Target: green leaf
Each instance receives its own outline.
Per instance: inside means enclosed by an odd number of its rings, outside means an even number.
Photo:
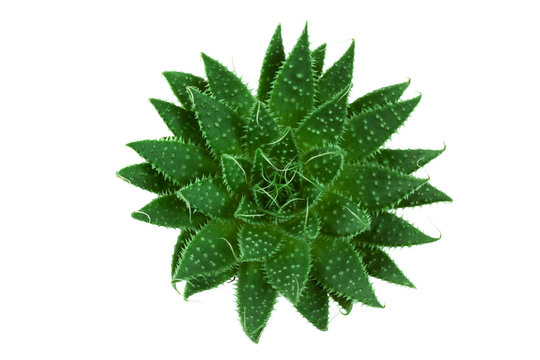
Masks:
[[[429,243],[439,240],[440,238],[434,238],[427,235],[422,232],[405,220],[393,214],[384,212],[372,218],[371,230],[360,234],[354,238],[355,243],[366,244],[387,247],[401,247],[417,245]]]
[[[238,248],[237,239],[238,226],[236,221],[228,221],[212,220],[205,225],[192,239],[187,246],[174,276],[173,280],[187,280],[197,276],[205,276],[220,273],[234,266],[237,261]]]
[[[420,100],[421,96],[418,96],[412,99],[386,105],[384,107],[374,108],[355,115],[349,120],[347,129],[344,131],[341,142],[342,148],[348,151],[349,161],[362,160],[375,151],[387,141],[406,120],[414,109]]]
[[[350,87],[353,74],[354,56],[355,42],[353,40],[350,46],[341,58],[328,69],[321,77],[318,82],[317,93],[317,99],[319,103],[325,103],[333,98],[344,89]]]
[[[274,80],[285,59],[285,55],[281,31],[281,26],[279,23],[274,33],[267,49],[263,63],[259,80],[258,95],[258,99],[262,102],[266,102],[270,96],[270,94]]]
[[[339,176],[332,184],[333,188],[345,196],[350,196],[354,202],[361,203],[361,207],[371,210],[383,209],[392,207],[399,201],[428,181],[426,180],[417,178],[374,164],[367,164],[363,165],[355,164],[346,164]]]
[[[223,177],[223,179],[229,190],[234,193],[245,192],[249,189],[250,163],[246,160],[242,158],[238,157],[234,157],[224,153],[221,157],[221,162]]]
[[[252,224],[245,224],[240,231],[238,240],[242,261],[264,260],[270,255],[276,252],[278,249],[282,235],[274,224],[262,224],[258,225]]]
[[[249,113],[255,99],[245,84],[233,73],[217,61],[203,53],[201,53],[202,58],[204,63],[210,89],[215,98],[222,101],[233,109],[237,110],[239,115],[244,116]]]
[[[182,230],[179,235],[177,239],[177,241],[174,248],[171,265],[171,277],[173,277],[175,273],[183,251],[187,245],[192,235],[189,231],[183,230]]]
[[[400,171],[407,174],[411,174],[441,154],[445,150],[444,148],[440,150],[422,149],[382,149],[373,156],[370,160],[378,163],[385,167]]]
[[[320,224],[318,219],[314,212],[308,212],[307,214],[305,213],[299,215],[285,222],[280,224],[280,227],[290,236],[294,238],[307,239],[312,240],[318,236],[320,227]]]
[[[278,251],[267,259],[265,264],[265,268],[268,279],[275,289],[294,304],[297,303],[307,280],[310,268],[309,245],[306,241],[289,237],[284,237],[282,241],[282,245]]]
[[[197,180],[191,184],[177,191],[177,195],[203,213],[211,217],[227,218],[232,216],[235,210],[236,200],[227,190],[221,178],[206,178]]]
[[[240,264],[238,275],[238,281],[236,294],[237,300],[237,309],[241,324],[243,329],[246,334],[253,342],[258,343],[261,335],[270,317],[277,299],[277,293],[267,281],[264,276],[261,268],[262,264],[258,262],[246,262]]]
[[[263,213],[254,202],[245,197],[243,197],[239,205],[234,214],[234,217],[245,222],[250,223],[259,223],[265,219],[266,214]]]
[[[232,110],[220,102],[208,96],[197,91],[192,91],[194,99],[196,113],[205,138],[212,151],[216,156],[220,156],[225,153],[232,155],[242,155],[242,150],[243,120]]]
[[[407,278],[397,266],[387,253],[378,248],[369,246],[359,246],[358,249],[367,272],[370,276],[393,283],[413,288],[415,287]]]
[[[328,328],[329,314],[329,305],[328,294],[312,279],[308,279],[305,288],[302,293],[297,304],[295,306],[299,313],[318,329],[325,332]]]
[[[164,195],[153,200],[138,211],[133,212],[131,215],[134,219],[149,223],[155,225],[171,228],[190,229],[195,228],[203,224],[206,218],[201,213],[193,213],[187,208],[185,203],[179,199],[174,195]]]
[[[272,162],[259,147],[255,152],[253,163],[251,171],[251,184],[255,184],[263,179],[263,174],[268,172],[272,170],[275,166]]]
[[[284,167],[288,164],[300,160],[296,157],[298,157],[298,148],[294,139],[293,134],[291,128],[286,128],[285,133],[282,137],[274,142],[269,154],[271,159],[275,161],[274,165],[278,167]]]
[[[296,127],[302,118],[312,110],[314,101],[314,82],[308,38],[307,25],[295,46],[279,72],[273,86],[269,102],[269,108],[278,118],[278,122],[285,126]]]
[[[163,73],[173,92],[178,99],[186,109],[190,110],[193,108],[192,95],[188,92],[187,87],[193,87],[198,89],[201,91],[205,91],[207,84],[204,79],[194,75],[186,73],[180,72],[167,71]]]
[[[426,183],[402,200],[396,205],[396,208],[412,207],[417,206],[432,204],[438,202],[452,202],[453,200],[447,195],[430,184]]]
[[[304,156],[303,170],[303,174],[310,179],[316,180],[320,184],[324,185],[328,184],[338,176],[342,168],[345,154],[339,147],[332,146],[330,147],[319,148],[311,151]]]
[[[345,311],[345,313],[342,312],[343,315],[349,315],[352,310],[354,303],[352,300],[346,297],[338,295],[332,292],[329,292],[330,297],[339,305],[339,307]]]
[[[162,174],[169,180],[181,185],[185,184],[194,179],[201,176],[213,174],[217,171],[217,166],[211,157],[203,150],[193,145],[174,140],[144,140],[130,143],[126,145],[133,149],[142,157],[149,162]]]
[[[140,163],[123,168],[117,172],[117,176],[123,180],[133,185],[145,190],[158,194],[167,194],[173,192],[175,189],[175,185],[167,180],[166,180],[164,176],[152,168],[151,164],[147,163]]]
[[[316,79],[317,79],[321,76],[323,68],[326,51],[326,43],[324,43],[312,51],[311,55],[312,57],[312,66],[315,80]]]
[[[184,140],[184,142],[191,142],[200,145],[204,144],[201,131],[193,112],[186,110],[171,103],[157,99],[150,99],[150,101],[171,132],[176,136]]]
[[[370,228],[370,220],[367,213],[350,200],[338,194],[327,192],[317,205],[317,211],[322,223],[321,232],[328,235],[339,236],[344,236],[355,235]]]
[[[249,123],[246,128],[246,141],[245,143],[249,154],[253,155],[258,147],[263,150],[267,150],[270,143],[280,138],[280,131],[275,121],[271,116],[266,106],[260,102],[258,100],[255,106]]]
[[[312,274],[325,287],[344,297],[362,302],[367,305],[375,307],[382,307],[375,295],[359,256],[349,242],[335,238],[319,236],[312,244]]]
[[[295,136],[300,147],[305,150],[318,146],[322,146],[327,143],[336,143],[341,135],[346,116],[347,96],[346,96],[349,89],[345,89],[327,102],[323,104],[307,116],[296,131]]]
[[[404,92],[408,87],[410,83],[410,79],[409,81],[397,84],[384,87],[369,93],[357,99],[350,104],[350,109],[352,113],[357,113],[379,107],[382,107],[388,104],[398,101]]]
[[[231,279],[235,274],[237,270],[235,267],[216,274],[214,274],[203,276],[197,276],[187,280],[184,290],[184,299],[187,300],[193,295],[201,292],[215,288],[220,285]]]

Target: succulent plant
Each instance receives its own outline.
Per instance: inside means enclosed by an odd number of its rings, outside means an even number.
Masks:
[[[174,136],[128,143],[145,161],[119,170],[118,176],[134,185],[157,194],[155,199],[132,214],[132,218],[152,224],[180,230],[172,259],[172,285],[185,282],[184,299],[227,282],[235,282],[238,317],[244,331],[252,341],[258,342],[279,295],[290,301],[300,314],[318,329],[327,331],[330,300],[335,302],[348,314],[356,302],[375,307],[382,307],[373,290],[370,277],[414,288],[384,249],[429,243],[438,239],[425,234],[397,215],[395,209],[451,200],[448,196],[412,173],[439,155],[443,150],[384,148],[385,143],[409,116],[420,100],[420,95],[404,101],[400,98],[409,85],[408,81],[375,90],[349,103],[354,59],[354,40],[342,57],[324,72],[325,44],[310,51],[307,26],[286,58],[279,25],[273,35],[264,59],[256,97],[237,75],[209,56],[202,54],[207,79],[181,72],[163,72],[165,77],[182,106],[156,99],[150,100]]]

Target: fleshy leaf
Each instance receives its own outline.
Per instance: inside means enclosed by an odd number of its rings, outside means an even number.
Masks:
[[[358,249],[367,272],[370,276],[393,283],[413,288],[415,287],[407,278],[397,266],[395,263],[386,252],[378,248],[369,246],[359,246]]]
[[[355,235],[370,228],[370,220],[367,213],[350,200],[340,195],[329,192],[328,191],[317,205],[317,211],[322,223],[321,231],[325,234],[336,236],[344,236]]]
[[[262,260],[277,251],[282,236],[276,226],[268,223],[259,225],[251,224],[245,224],[240,231],[238,240],[242,261]]]
[[[327,143],[336,143],[341,135],[346,116],[347,96],[346,96],[349,89],[345,89],[327,102],[323,104],[308,115],[295,132],[295,137],[299,146],[303,149],[309,149],[317,146],[321,146]]]
[[[375,307],[382,307],[375,295],[359,256],[349,242],[340,239],[320,236],[313,242],[311,251],[312,255],[312,275],[325,287],[335,292],[339,295],[362,302],[367,305]]]
[[[186,284],[184,288],[184,299],[187,300],[193,295],[204,291],[212,289],[224,283],[234,277],[237,269],[233,267],[222,272],[214,274],[203,276],[197,276],[187,280]]]
[[[405,220],[393,214],[384,212],[372,218],[371,226],[371,230],[360,234],[354,238],[354,241],[360,244],[367,244],[386,247],[401,247],[417,245],[429,243],[439,240],[439,238],[434,238],[427,235],[422,232]]]
[[[245,197],[243,197],[239,205],[234,214],[234,217],[248,223],[260,223],[265,218],[266,214],[261,211],[254,202]]]
[[[242,150],[243,120],[232,110],[220,102],[208,96],[197,91],[193,90],[194,101],[196,113],[205,138],[213,153],[217,156],[224,154],[237,155],[242,155]]]
[[[291,128],[286,128],[285,133],[282,137],[274,142],[271,149],[269,154],[271,159],[275,160],[275,165],[279,167],[283,167],[290,163],[294,161],[298,161],[298,148],[294,139]]]
[[[238,226],[235,221],[226,221],[212,220],[205,225],[200,231],[195,234],[187,246],[178,267],[173,280],[186,280],[198,276],[217,274],[233,267],[237,260],[237,256],[239,253],[237,239]]]
[[[262,332],[265,327],[273,309],[277,299],[277,293],[267,281],[264,276],[262,269],[262,264],[258,262],[246,262],[239,265],[238,279],[236,295],[237,299],[237,309],[241,324],[243,329],[246,334],[253,342],[258,343]]]
[[[171,277],[173,277],[175,273],[183,251],[190,239],[192,235],[191,233],[185,230],[182,230],[177,239],[177,241],[175,245],[171,263]]]
[[[314,101],[314,82],[308,38],[307,25],[298,41],[279,72],[275,81],[273,87],[269,101],[269,107],[272,113],[276,114],[279,123],[285,126],[296,127],[302,118],[312,110]]]
[[[234,193],[243,192],[247,191],[249,188],[250,164],[245,159],[238,157],[234,157],[224,153],[221,157],[221,162],[223,177],[223,179],[229,190]]]
[[[135,150],[138,154],[149,162],[162,174],[169,180],[181,185],[185,184],[194,179],[201,176],[213,174],[217,171],[217,166],[211,157],[203,150],[193,145],[174,140],[145,140],[129,143],[127,146]]]
[[[203,53],[201,54],[205,67],[205,71],[207,75],[210,90],[216,99],[221,100],[235,110],[242,116],[249,114],[251,108],[255,99],[245,84],[233,73],[217,61]]]
[[[368,160],[376,162],[385,167],[400,171],[407,174],[411,174],[441,154],[445,149],[438,150],[424,149],[383,149],[374,154],[373,158]]]
[[[282,244],[278,252],[269,257],[266,261],[265,266],[266,273],[269,281],[279,293],[289,300],[294,304],[297,303],[307,280],[310,268],[309,247],[308,242],[290,237],[286,236],[282,239]]]
[[[280,138],[280,131],[275,121],[271,116],[266,106],[258,101],[254,107],[252,116],[246,130],[246,146],[249,154],[253,155],[258,147],[264,150],[268,148],[270,143]]]
[[[188,208],[184,202],[179,199],[174,195],[165,195],[157,198],[152,201],[139,210],[132,213],[131,216],[135,219],[155,225],[171,228],[190,229],[195,228],[203,224],[206,218],[201,213],[194,213]]]
[[[325,147],[312,150],[304,156],[303,171],[304,175],[310,179],[316,180],[320,184],[325,185],[329,183],[338,176],[343,166],[344,156],[344,152],[338,147]]]
[[[145,190],[158,194],[165,194],[173,192],[175,189],[175,185],[167,180],[164,176],[152,168],[151,164],[147,163],[140,163],[123,168],[116,173],[118,177],[133,185]]]
[[[353,40],[350,46],[338,61],[331,66],[320,78],[317,85],[317,99],[319,103],[324,103],[335,97],[337,93],[341,93],[343,89],[350,87],[353,75],[354,55],[355,44]]]
[[[236,200],[227,190],[221,178],[206,178],[197,180],[191,184],[177,191],[177,195],[186,201],[195,208],[208,216],[222,218],[231,217],[235,210]]]
[[[294,305],[298,312],[319,330],[324,331],[328,330],[329,312],[329,303],[328,294],[312,279],[308,279],[305,287],[296,305]]]
[[[394,102],[398,101],[404,92],[408,87],[410,83],[410,79],[409,81],[392,85],[378,89],[367,94],[357,99],[350,104],[350,110],[354,113],[356,113],[369,110],[377,107],[381,107]]]
[[[150,99],[151,104],[152,104],[171,132],[177,137],[181,138],[186,142],[191,142],[197,144],[204,144],[204,140],[203,140],[199,125],[193,113],[171,103],[157,99]]]
[[[193,87],[198,89],[201,91],[205,91],[207,85],[206,81],[202,78],[191,74],[180,72],[167,71],[163,73],[173,92],[178,99],[186,109],[191,110],[193,107],[192,97],[186,87]]]
[[[346,196],[350,196],[354,202],[361,203],[361,207],[371,210],[383,209],[392,207],[400,200],[428,181],[426,180],[413,177],[390,169],[384,168],[379,165],[369,164],[362,165],[356,164],[346,164],[339,176],[332,185],[334,189]]]
[[[362,160],[375,151],[387,141],[406,120],[414,109],[420,100],[421,96],[418,96],[412,99],[386,105],[384,107],[374,108],[355,115],[349,120],[347,129],[344,131],[341,142],[342,147],[348,152],[348,157],[350,161],[357,160]]]
[[[348,315],[352,310],[354,303],[351,299],[347,298],[348,297],[341,296],[332,292],[329,292],[330,297],[346,312],[341,314],[346,315]]]
[[[319,234],[320,224],[318,219],[314,212],[309,212],[306,214],[304,213],[285,222],[280,224],[280,226],[286,233],[292,237],[297,238],[304,238],[312,240]]]
[[[312,64],[314,76],[315,79],[317,79],[321,76],[323,68],[326,51],[326,43],[324,43],[312,51],[311,55],[312,57]]]
[[[402,200],[396,205],[396,208],[412,207],[417,206],[432,204],[438,202],[452,202],[453,200],[447,195],[430,184],[426,183]]]
[[[265,102],[269,99],[272,86],[277,74],[281,67],[285,59],[285,55],[281,31],[281,26],[279,23],[274,33],[267,49],[263,63],[259,80],[258,95],[258,100]]]

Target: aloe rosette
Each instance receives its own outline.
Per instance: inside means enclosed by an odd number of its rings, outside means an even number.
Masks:
[[[354,57],[354,41],[340,59],[323,72],[326,45],[310,50],[307,25],[290,54],[286,57],[279,25],[272,38],[264,59],[256,97],[237,75],[211,57],[202,54],[207,79],[181,72],[163,72],[181,106],[153,98],[151,102],[174,136],[160,139],[138,141],[127,144],[146,161],[120,170],[118,176],[134,185],[157,194],[155,199],[132,214],[133,218],[156,225],[180,230],[172,261],[172,282],[174,287],[183,282],[184,299],[227,282],[235,282],[238,317],[244,331],[252,341],[257,343],[280,295],[290,301],[302,316],[320,330],[328,329],[329,301],[334,301],[348,314],[356,302],[375,307],[382,307],[373,290],[370,277],[409,287],[414,287],[387,253],[387,248],[426,244],[438,239],[427,235],[396,214],[395,209],[452,200],[425,179],[410,175],[445,150],[384,148],[385,143],[409,116],[420,100],[420,96],[401,101],[402,95],[409,85],[408,81],[376,90],[349,103]]]

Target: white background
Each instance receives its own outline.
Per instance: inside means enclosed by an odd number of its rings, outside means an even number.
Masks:
[[[327,359],[331,358],[386,359],[539,359],[538,226],[538,140],[540,71],[538,10],[534,1],[395,1],[284,1],[250,2],[228,1],[5,1],[0,6],[0,155],[2,159],[0,182],[0,359]],[[124,145],[131,141],[169,135],[147,99],[151,97],[175,100],[160,72],[168,69],[202,74],[201,50],[234,69],[255,89],[265,49],[277,23],[281,22],[288,52],[308,20],[312,45],[328,42],[327,60],[334,61],[356,39],[355,80],[351,99],[378,87],[412,79],[407,98],[421,92],[424,98],[408,123],[392,140],[392,146],[441,148],[445,142],[448,150],[421,173],[454,198],[454,203],[429,206],[405,215],[431,234],[444,233],[441,242],[391,253],[416,286],[416,291],[375,281],[377,292],[386,309],[375,309],[357,306],[349,316],[335,315],[326,334],[314,329],[284,301],[280,301],[258,345],[253,345],[243,333],[237,318],[231,283],[185,302],[169,285],[169,263],[177,232],[131,220],[130,213],[154,198],[151,194],[132,187],[115,177],[115,171],[140,159]]]

